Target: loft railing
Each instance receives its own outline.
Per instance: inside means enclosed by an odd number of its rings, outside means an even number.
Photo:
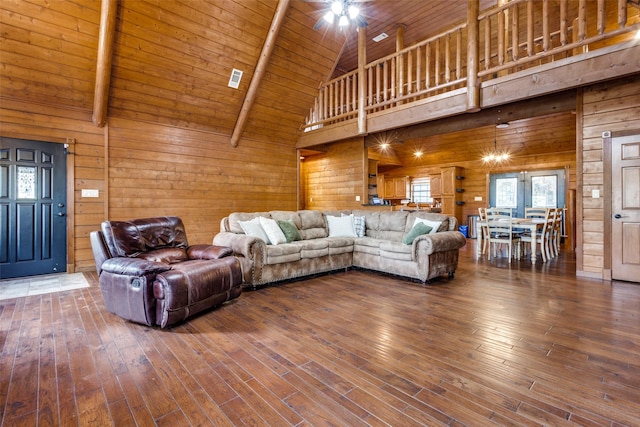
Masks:
[[[369,114],[428,98],[436,94],[467,88],[476,83],[508,75],[515,72],[622,42],[632,37],[632,32],[640,29],[639,9],[625,0],[513,0],[505,4],[488,10],[477,15],[477,34],[464,22],[442,33],[366,65],[361,82],[357,69],[322,85],[303,127],[305,131],[358,118],[360,114]],[[467,64],[469,52],[475,51],[477,45],[477,74],[468,75]],[[364,109],[360,110],[359,85],[364,85]]]

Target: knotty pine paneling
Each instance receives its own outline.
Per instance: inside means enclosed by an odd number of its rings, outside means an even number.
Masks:
[[[487,181],[490,174],[518,171],[526,171],[569,168],[565,171],[569,179],[569,189],[576,189],[576,126],[575,115],[568,112],[541,117],[515,121],[506,129],[495,129],[491,126],[416,139],[404,141],[400,144],[393,144],[393,149],[404,166],[384,170],[391,175],[405,175],[413,177],[425,177],[439,172],[439,167],[458,166],[465,168],[465,180],[458,182],[465,191],[462,196],[464,203],[462,220],[466,223],[468,216],[478,214],[478,207],[488,207]],[[494,137],[498,151],[506,151],[510,153],[510,161],[498,166],[487,166],[482,160],[482,156],[494,149]],[[419,157],[415,157],[416,150],[421,150],[423,154]],[[474,197],[482,197],[482,202],[476,202]]]
[[[328,144],[326,153],[307,156],[301,162],[302,180],[301,185],[303,189],[302,193],[306,197],[302,205],[302,209],[318,209],[322,210],[343,209],[358,209],[365,200],[355,201],[356,196],[363,196],[364,162],[365,152],[363,138],[355,138],[350,140]]]
[[[640,128],[640,74],[604,84],[595,85],[584,90],[582,107],[583,115],[583,126],[579,131],[582,137],[582,176],[583,188],[578,191],[579,205],[583,206],[579,214],[586,221],[578,222],[583,244],[582,251],[582,259],[577,259],[578,274],[595,275],[602,278],[606,257],[610,257],[610,253],[605,253],[604,240],[604,198],[592,199],[592,190],[597,189],[602,195],[611,190],[604,187],[602,133],[606,131],[618,132]]]
[[[68,137],[74,139],[75,143],[70,146],[74,162],[73,205],[73,219],[74,223],[72,247],[74,252],[70,254],[74,261],[74,269],[87,271],[95,268],[93,257],[89,242],[89,232],[99,228],[100,222],[106,219],[105,205],[104,130],[91,125],[91,115],[85,112],[51,107],[6,99],[0,99],[0,131],[3,136],[8,137],[59,143],[64,143]],[[83,189],[99,189],[99,198],[82,198],[81,191]],[[67,212],[71,214],[69,206]]]
[[[124,219],[168,215],[179,216],[184,220],[190,243],[208,243],[219,230],[220,219],[235,211],[260,211],[280,209],[296,209],[297,179],[297,163],[295,148],[277,142],[242,139],[237,148],[231,147],[228,136],[209,132],[177,128],[158,124],[141,123],[123,119],[112,119],[109,126],[109,180],[110,188],[109,211],[110,219]]]

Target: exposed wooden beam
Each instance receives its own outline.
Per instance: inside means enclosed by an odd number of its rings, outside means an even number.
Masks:
[[[257,65],[235,125],[233,131],[230,142],[233,147],[237,146],[243,131],[250,112],[258,92],[263,77],[265,73],[281,27],[287,12],[290,0],[280,0],[260,55]]]
[[[94,124],[99,127],[103,127],[106,123],[108,106],[111,72],[113,56],[113,47],[115,35],[118,0],[102,0],[100,25],[99,32],[99,40],[97,56],[96,77],[94,93],[94,102],[92,120]]]
[[[366,48],[366,27],[358,28],[358,108],[358,134],[364,134],[367,132],[366,123],[366,111],[365,107],[366,101],[366,73],[365,68],[367,59]]]

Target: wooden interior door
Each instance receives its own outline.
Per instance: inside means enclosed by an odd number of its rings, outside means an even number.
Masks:
[[[10,278],[66,271],[66,237],[67,233],[66,220],[66,157],[63,144],[59,144],[6,138],[0,138],[0,278]]]
[[[612,279],[639,282],[640,278],[640,134],[627,136],[614,137],[611,144],[612,164],[611,174],[612,182],[612,239],[611,243],[612,251]]]

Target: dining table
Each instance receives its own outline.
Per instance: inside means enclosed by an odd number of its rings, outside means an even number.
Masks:
[[[535,236],[539,228],[542,229],[545,222],[545,218],[521,218],[513,217],[512,220],[513,228],[519,232],[523,229],[530,231],[531,235]],[[479,258],[483,255],[483,238],[482,227],[487,225],[487,221],[476,221],[476,234],[477,238],[476,243],[476,257]],[[532,239],[531,246],[531,263],[536,264],[536,253],[537,239]]]

